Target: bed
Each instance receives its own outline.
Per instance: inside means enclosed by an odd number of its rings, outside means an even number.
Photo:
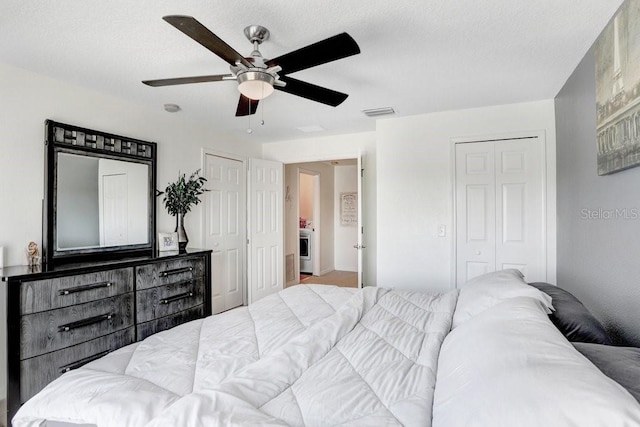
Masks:
[[[640,405],[628,390],[607,376],[575,348],[548,316],[554,314],[552,296],[527,283],[517,270],[506,270],[473,279],[459,291],[437,294],[378,288],[352,289],[323,285],[303,285],[287,288],[252,305],[184,324],[123,348],[60,377],[23,405],[12,421],[15,427],[78,425],[121,426],[281,425],[410,426],[640,426]]]

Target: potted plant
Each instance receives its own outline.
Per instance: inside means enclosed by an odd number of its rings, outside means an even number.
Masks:
[[[200,203],[200,197],[204,192],[209,190],[203,188],[207,179],[199,175],[201,169],[198,169],[187,179],[185,174],[179,174],[177,181],[168,184],[164,191],[158,193],[158,196],[164,194],[163,202],[168,213],[176,218],[176,231],[178,235],[179,251],[185,251],[188,241],[187,233],[184,227],[184,217],[191,209],[191,207]]]

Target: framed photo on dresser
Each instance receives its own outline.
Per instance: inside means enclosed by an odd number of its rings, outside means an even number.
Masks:
[[[178,240],[178,232],[164,233],[160,232],[158,235],[158,249],[160,252],[167,251],[179,251]]]

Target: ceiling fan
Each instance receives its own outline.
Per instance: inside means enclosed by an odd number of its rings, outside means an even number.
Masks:
[[[231,74],[210,75],[150,80],[141,82],[152,87],[231,80],[238,82],[238,88],[241,93],[235,116],[251,115],[256,112],[259,100],[269,96],[275,89],[335,107],[343,102],[349,95],[289,77],[289,74],[360,53],[359,47],[353,38],[345,32],[275,58],[266,60],[259,51],[259,45],[268,39],[270,34],[266,28],[256,25],[244,28],[245,35],[253,45],[254,51],[245,58],[194,18],[189,16],[171,15],[162,18],[167,22],[230,64]]]

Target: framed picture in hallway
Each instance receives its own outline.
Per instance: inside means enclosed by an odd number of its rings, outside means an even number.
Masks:
[[[599,37],[595,46],[597,127],[597,161],[598,175],[606,175],[640,165],[640,63],[637,59],[640,55],[640,0],[627,0]]]
[[[358,196],[356,192],[345,192],[340,194],[340,217],[341,225],[357,225],[358,219]]]

